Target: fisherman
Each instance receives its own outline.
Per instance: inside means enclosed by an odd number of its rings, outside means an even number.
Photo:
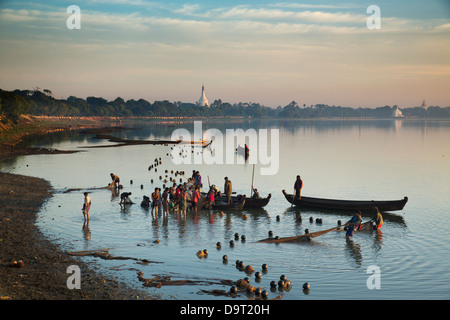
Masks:
[[[116,175],[115,175],[112,173],[110,173],[110,174],[112,181],[112,186],[116,187],[117,188],[119,187],[120,183],[120,178]]]
[[[231,202],[232,188],[232,184],[231,180],[228,179],[228,177],[225,177],[224,191],[226,195],[228,204],[232,203]]]
[[[200,171],[196,171],[195,179],[194,184],[195,186],[202,187],[202,183],[201,176],[199,172]]]
[[[253,188],[253,194],[252,198],[255,199],[259,199],[260,197],[258,190],[255,188]]]
[[[192,193],[192,207],[195,212],[196,213],[197,213],[198,207],[198,202],[200,198],[200,194],[199,193],[200,188],[197,186],[198,187],[194,187],[194,189]]]
[[[361,213],[359,210],[345,225],[347,228],[346,236],[347,240],[350,240],[351,236],[352,237],[355,230],[359,230],[362,221],[361,217]]]
[[[153,211],[154,209],[157,215],[158,211],[159,199],[160,195],[159,193],[159,189],[160,188],[156,187],[154,192],[153,192],[151,196],[152,198],[152,203],[151,207],[152,207],[151,212],[153,215]]]
[[[169,188],[165,188],[165,189],[162,195],[162,202],[163,212],[164,214],[168,214],[169,204]]]
[[[186,211],[187,205],[188,195],[184,188],[180,185],[181,186],[180,191],[180,196],[179,207],[180,213],[181,215],[185,214],[186,216]]]
[[[215,195],[216,193],[213,187],[214,186],[211,186],[209,191],[207,195],[207,199],[209,206],[209,207],[211,211],[212,207],[215,203]]]
[[[303,185],[303,181],[301,179],[300,175],[297,175],[296,181],[295,181],[294,185],[295,195],[295,199],[300,199],[301,197],[301,190]]]
[[[84,221],[89,220],[89,212],[91,204],[91,200],[88,194],[88,192],[84,192],[84,201],[82,210],[84,217]]]
[[[142,202],[141,203],[141,207],[148,208],[150,205],[150,199],[149,197],[144,195],[143,198]]]
[[[120,197],[121,199],[119,204],[128,204],[132,203],[131,199],[129,199],[129,196],[133,193],[129,192],[125,192],[121,193]]]
[[[383,218],[381,214],[381,213],[377,207],[375,207],[375,210],[376,212],[374,216],[371,220],[371,222],[374,222],[374,228],[378,230],[382,227],[383,223]]]
[[[211,187],[213,190],[216,196],[218,196],[220,199],[222,196],[222,195],[219,189],[216,185],[213,184]]]

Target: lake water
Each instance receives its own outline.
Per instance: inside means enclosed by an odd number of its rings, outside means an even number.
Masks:
[[[244,292],[232,297],[208,294],[213,290],[229,290],[231,285],[221,284],[219,280],[236,280],[248,277],[252,285],[269,290],[269,300],[280,296],[282,300],[335,299],[450,299],[450,213],[450,121],[400,120],[368,120],[268,121],[240,120],[202,123],[204,130],[215,128],[225,135],[226,129],[279,129],[279,168],[276,175],[261,175],[261,168],[268,167],[258,159],[258,164],[173,164],[170,145],[134,145],[118,147],[84,148],[115,144],[81,132],[57,133],[28,141],[33,145],[83,152],[71,154],[24,156],[2,164],[2,171],[40,177],[49,180],[57,192],[44,206],[39,215],[38,224],[43,233],[69,251],[93,250],[107,248],[112,255],[146,259],[160,263],[140,264],[133,260],[106,260],[90,257],[82,258],[97,264],[98,270],[164,299],[212,300],[217,299],[249,299]],[[234,192],[250,195],[254,167],[254,186],[264,197],[271,193],[273,198],[264,209],[242,211],[200,211],[196,214],[189,212],[185,218],[171,212],[167,218],[161,214],[154,216],[139,205],[143,195],[150,196],[156,186],[163,187],[159,176],[166,170],[183,170],[188,177],[194,169],[200,171],[204,185],[215,184],[222,189],[225,175],[231,179]],[[408,196],[409,200],[403,210],[385,214],[382,232],[357,232],[349,242],[345,238],[345,232],[334,231],[308,242],[273,244],[255,242],[268,236],[269,230],[281,237],[303,234],[306,228],[312,232],[335,227],[338,220],[345,222],[352,216],[348,213],[313,211],[291,207],[282,194],[282,190],[292,193],[294,181],[298,173],[304,181],[302,195],[328,198],[372,200],[396,200]],[[115,137],[144,140],[170,139],[174,129],[183,128],[194,134],[194,123],[169,125],[142,122],[134,125],[134,129],[112,132]],[[111,172],[119,175],[125,191],[132,192],[131,198],[134,204],[124,209],[119,205],[120,198],[107,189],[91,190],[92,207],[88,231],[83,228],[82,204],[84,190],[63,192],[71,188],[105,187],[109,182]],[[157,275],[170,276],[172,280],[198,280],[198,284],[155,288],[143,287],[136,275],[140,270],[146,279]],[[256,273],[264,263],[270,266],[259,281],[236,268],[236,259],[253,266]],[[270,282],[279,280],[282,274],[293,282],[289,291],[270,290]],[[156,158],[161,158],[162,164],[157,167],[158,173],[147,169]],[[232,248],[229,243],[236,233],[246,236],[246,241],[237,240]],[[205,249],[209,251],[207,258],[197,258],[196,252]],[[266,152],[263,147],[250,145],[251,152]],[[189,157],[202,150],[189,148],[184,151]],[[323,224],[309,223],[309,217],[322,218]],[[301,289],[304,282],[311,284],[307,294]],[[223,263],[222,255],[228,255],[228,263]],[[380,273],[369,272],[374,265]],[[216,242],[222,242],[222,248],[216,249]],[[367,282],[380,286],[371,289]]]

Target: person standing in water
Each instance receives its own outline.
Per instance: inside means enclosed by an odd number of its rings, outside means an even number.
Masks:
[[[88,194],[88,192],[84,192],[84,202],[82,210],[84,217],[84,221],[89,220],[89,213],[91,205],[91,200]]]

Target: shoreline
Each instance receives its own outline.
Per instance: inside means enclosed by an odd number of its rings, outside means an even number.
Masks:
[[[54,191],[49,182],[43,179],[15,174],[0,172],[0,300],[142,300],[156,300],[142,291],[131,289],[122,283],[99,274],[88,263],[82,262],[78,257],[71,256],[44,236],[35,224],[37,216],[44,203],[51,198]],[[0,161],[22,155],[29,155],[47,153],[67,153],[65,151],[42,148],[37,148],[17,146],[23,136],[16,136],[15,142],[7,144],[0,144]],[[67,273],[67,268],[72,265],[76,265],[80,268],[81,278],[81,289],[69,289],[66,282],[72,273]],[[45,128],[41,128],[42,132],[33,132],[32,135],[47,132]],[[14,265],[14,261],[23,261],[23,266],[19,263]],[[58,130],[64,130],[63,126]]]

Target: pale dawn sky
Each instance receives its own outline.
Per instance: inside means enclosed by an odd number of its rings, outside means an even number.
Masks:
[[[0,88],[5,90],[41,88],[51,89],[57,98],[97,96],[112,100],[116,98],[195,102],[200,98],[202,84],[205,84],[206,95],[211,104],[216,98],[228,102],[258,102],[270,107],[283,106],[294,100],[301,106],[320,103],[353,107],[376,107],[396,104],[402,107],[419,106],[424,99],[431,105],[445,107],[450,105],[450,0],[401,0],[371,2],[361,1],[225,1],[209,0],[189,1],[104,0],[40,1],[17,1],[0,1]],[[66,9],[72,4],[80,7],[80,29],[69,29],[66,24],[71,15]],[[367,22],[375,12],[366,9],[375,4],[380,10],[379,29],[368,29]]]

